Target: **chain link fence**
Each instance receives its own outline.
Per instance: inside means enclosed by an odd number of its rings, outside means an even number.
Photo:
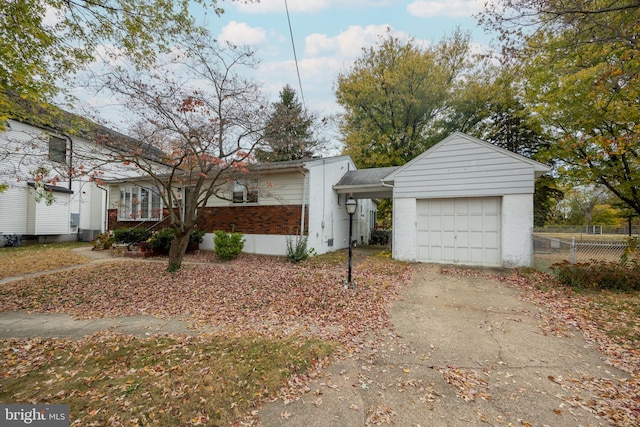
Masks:
[[[556,237],[543,235],[538,233],[534,233],[534,267],[539,270],[548,271],[552,264],[567,261],[571,264],[593,262],[593,261],[618,263],[622,261],[623,256],[629,245],[626,240],[597,240],[589,241],[580,239],[579,241],[574,237]]]

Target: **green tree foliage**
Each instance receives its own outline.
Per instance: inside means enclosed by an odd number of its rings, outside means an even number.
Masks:
[[[591,186],[583,187],[576,186],[566,190],[564,199],[560,203],[560,208],[562,212],[563,223],[567,225],[617,225],[619,221],[614,221],[607,218],[616,211],[612,211],[609,202],[612,196],[604,187]]]
[[[534,203],[534,227],[543,227],[554,220],[554,214],[558,205],[564,199],[564,193],[557,185],[557,180],[551,176],[545,175],[537,180],[535,184]]]
[[[307,110],[299,100],[294,89],[286,84],[279,94],[280,98],[279,102],[273,103],[264,136],[265,147],[255,150],[255,158],[262,162],[271,162],[295,160],[312,157],[317,154],[322,145],[322,140],[314,135],[314,127],[317,123],[316,117]]]
[[[580,47],[575,53],[566,51],[560,56],[551,51],[539,54],[531,63],[531,73],[529,98],[537,113],[557,135],[557,141],[546,154],[560,162],[559,172],[569,179],[586,184],[601,184],[640,214],[640,160],[638,156],[640,148],[640,110],[637,103],[640,98],[640,48],[632,53],[625,49],[588,44]],[[552,45],[556,44],[554,36],[546,40]]]
[[[637,213],[640,213],[640,110],[637,103],[640,98],[640,56],[638,16],[640,3],[632,0],[608,0],[588,2],[577,1],[530,0],[506,1],[495,2],[504,10],[490,9],[484,14],[485,22],[502,31],[507,40],[508,52],[525,64],[527,102],[553,135],[556,142],[546,152],[546,158],[557,160],[559,172],[563,177],[585,185],[599,184],[605,187]],[[529,25],[530,30],[526,34],[516,29],[516,24]]]
[[[183,1],[165,0],[9,0],[2,2],[0,9],[0,127],[8,117],[21,119],[32,116],[23,106],[45,108],[59,92],[60,86],[77,71],[83,69],[100,55],[101,60],[116,61],[125,57],[138,68],[152,63],[159,53],[167,51],[179,35],[201,32],[190,13],[190,9],[195,3],[220,15],[224,10],[216,6],[217,0],[187,0]]]
[[[498,66],[488,63],[478,67],[472,74],[467,75],[463,81],[459,82],[450,102],[450,107],[436,126],[442,130],[443,137],[455,131],[461,131],[523,156],[536,159],[538,152],[547,148],[550,144],[550,138],[546,135],[540,122],[535,114],[525,105],[523,88],[519,76],[521,69],[515,66]]]
[[[492,30],[499,32],[504,54],[520,56],[524,48],[531,48],[530,41],[535,39],[539,34],[563,32],[565,37],[564,47],[576,47],[586,43],[595,44],[623,43],[631,46],[637,43],[637,36],[625,30],[633,27],[634,22],[637,23],[638,10],[640,6],[636,0],[601,0],[595,1],[573,0],[494,0],[485,4],[485,8],[478,16],[480,23]],[[545,48],[544,43],[535,47]]]
[[[375,46],[365,50],[348,71],[338,76],[335,92],[338,102],[345,110],[339,125],[344,141],[344,153],[350,155],[359,167],[377,167],[402,165],[438,141],[439,134],[431,126],[446,109],[457,81],[469,67],[470,37],[457,31],[454,35],[428,47],[422,47],[413,40],[403,41],[389,34]]]

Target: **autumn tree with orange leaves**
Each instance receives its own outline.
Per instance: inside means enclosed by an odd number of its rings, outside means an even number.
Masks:
[[[209,39],[191,39],[164,63],[158,65],[153,71],[127,72],[120,70],[109,78],[106,85],[124,104],[136,123],[132,134],[139,142],[136,148],[128,153],[113,152],[114,161],[134,165],[140,173],[135,182],[145,181],[157,191],[165,207],[175,207],[166,211],[175,236],[169,252],[169,271],[177,271],[180,267],[192,232],[199,221],[202,209],[211,198],[228,198],[227,185],[230,179],[245,172],[252,153],[257,145],[261,142],[267,116],[267,103],[257,83],[240,75],[242,70],[255,67],[256,61],[251,50],[221,44]],[[164,153],[159,158],[156,152],[159,148]]]

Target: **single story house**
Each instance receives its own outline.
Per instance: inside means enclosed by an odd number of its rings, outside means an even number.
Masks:
[[[204,208],[203,219],[197,224],[199,229],[206,231],[201,249],[213,250],[213,231],[242,232],[245,241],[244,252],[257,254],[286,255],[288,239],[293,241],[303,235],[307,237],[307,247],[320,254],[348,247],[349,216],[346,211],[345,202],[348,196],[334,191],[332,187],[346,173],[356,168],[350,156],[339,156],[329,158],[300,160],[254,165],[240,177],[227,181],[220,197],[211,197]],[[106,181],[109,196],[109,230],[142,225],[148,228],[159,229],[164,218],[153,216],[155,211],[149,207],[143,209],[147,216],[132,215],[129,200],[148,200],[140,194],[152,195],[155,189],[141,177],[134,179]],[[369,198],[358,200],[357,212],[353,217],[352,239],[358,243],[368,243],[376,221],[377,202]],[[186,200],[185,189],[179,189],[182,198]],[[147,203],[152,204],[152,196]]]

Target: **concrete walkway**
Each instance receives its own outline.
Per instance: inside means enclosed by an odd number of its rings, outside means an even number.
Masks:
[[[437,266],[417,265],[414,280],[393,306],[391,316],[396,330],[381,341],[355,343],[309,384],[308,392],[300,398],[289,401],[278,400],[262,407],[258,414],[262,426],[341,427],[376,425],[390,423],[397,426],[607,426],[608,421],[590,412],[584,403],[593,398],[588,392],[571,391],[564,384],[584,377],[627,378],[627,374],[606,364],[602,355],[576,331],[573,337],[558,337],[544,334],[539,326],[542,309],[519,298],[520,291],[485,277],[442,275]],[[65,314],[28,314],[24,312],[0,313],[0,338],[43,336],[78,338],[96,331],[111,329],[142,335],[158,333],[195,333],[180,319],[163,320],[148,316],[92,320],[74,320]]]
[[[196,330],[189,327],[189,322],[178,319],[172,319],[168,320],[146,315],[85,320],[77,320],[67,314],[55,313],[48,314],[38,313],[28,313],[24,311],[0,313],[0,339],[8,338],[50,337],[76,340],[96,332],[107,330],[142,336],[167,333],[176,334],[195,335],[215,331],[214,327],[206,328],[200,327]]]

